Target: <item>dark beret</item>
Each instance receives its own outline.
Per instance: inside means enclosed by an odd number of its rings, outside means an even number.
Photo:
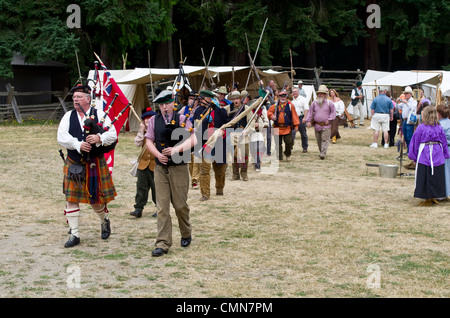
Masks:
[[[83,92],[89,94],[91,93],[91,88],[87,85],[77,84],[79,85],[74,86],[71,90],[72,93],[77,92]]]

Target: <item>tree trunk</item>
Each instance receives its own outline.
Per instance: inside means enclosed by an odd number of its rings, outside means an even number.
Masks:
[[[228,61],[229,59],[228,65],[243,66],[251,65],[250,64],[249,59],[247,53],[248,52],[238,52],[236,48],[230,46],[229,51],[229,56]]]
[[[389,36],[388,41],[388,60],[387,71],[391,71],[392,67],[392,40]]]
[[[365,67],[367,69],[380,70],[381,66],[379,47],[376,28],[367,28],[366,29],[370,36],[365,39],[365,53],[364,51]],[[366,7],[371,4],[375,4],[376,1],[372,0],[366,0]]]
[[[168,39],[170,40],[163,42],[158,42],[157,44],[156,51],[156,55],[154,64],[156,68],[174,68],[172,39]]]
[[[380,61],[379,46],[376,31],[376,29],[368,29],[369,37],[365,39],[365,69],[380,70],[380,66],[381,62]]]
[[[424,41],[423,40],[422,44],[426,49],[427,50],[427,54],[423,56],[418,56],[417,61],[417,69],[422,70],[428,70],[429,68],[429,51],[430,43],[428,39]]]
[[[108,52],[109,52],[107,47],[106,43],[102,43],[100,49],[100,54],[99,56],[102,61],[107,68],[110,69],[115,69],[115,65],[113,64],[112,59],[109,55]]]

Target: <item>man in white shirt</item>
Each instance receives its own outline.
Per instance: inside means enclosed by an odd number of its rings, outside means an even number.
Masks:
[[[364,96],[362,88],[362,82],[357,82],[356,87],[352,90],[351,97],[351,101],[353,108],[353,112],[354,118],[355,120],[358,116],[359,118],[361,127],[362,126],[364,126],[364,111],[363,113]],[[358,114],[359,116],[356,115]]]
[[[304,97],[305,98],[307,97],[305,89],[303,89],[303,84],[302,80],[299,80],[298,83],[299,95]],[[295,84],[294,87],[296,87]]]
[[[417,108],[417,102],[412,96],[413,92],[411,87],[408,86],[403,93],[405,97],[399,101],[398,107],[402,112],[402,129],[405,140],[407,144],[408,154],[409,152],[409,145],[413,135],[414,131],[415,123],[408,123],[408,118],[411,113],[416,114]]]
[[[78,230],[78,220],[80,213],[79,203],[88,203],[100,218],[101,222],[101,238],[106,239],[110,236],[111,230],[106,204],[112,200],[117,194],[103,152],[99,151],[99,147],[113,145],[117,139],[116,131],[113,125],[104,133],[91,134],[84,128],[87,117],[93,118],[95,123],[100,122],[104,115],[102,110],[91,107],[90,87],[86,85],[78,85],[72,89],[74,106],[75,110],[66,113],[61,120],[57,133],[57,142],[68,150],[64,166],[64,173],[63,192],[66,198],[66,208],[64,212],[70,228],[70,239],[65,243],[65,247],[72,247],[80,244],[80,236]],[[107,115],[103,127],[109,126],[111,122]]]
[[[293,98],[292,102],[299,117],[300,124],[298,129],[301,135],[303,153],[307,153],[308,145],[308,139],[306,127],[306,123],[305,119],[309,110],[309,106],[306,98],[300,95],[300,91],[298,87],[294,87],[292,91]],[[294,130],[292,131],[293,137],[293,143],[292,147],[294,146],[296,131]]]

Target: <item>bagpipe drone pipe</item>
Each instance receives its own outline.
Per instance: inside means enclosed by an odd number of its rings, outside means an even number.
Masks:
[[[108,108],[105,112],[104,117],[99,120],[101,121],[96,122],[95,118],[92,114],[85,120],[83,128],[84,128],[87,135],[93,135],[102,134],[108,131],[114,123],[128,108],[132,104],[130,103],[120,111],[120,113],[114,118],[108,126],[104,126],[106,118],[116,99],[120,95],[116,93]],[[89,154],[95,157],[99,156],[105,153],[107,153],[113,150],[117,144],[117,140],[110,145],[105,146],[103,145],[97,147],[93,146]]]

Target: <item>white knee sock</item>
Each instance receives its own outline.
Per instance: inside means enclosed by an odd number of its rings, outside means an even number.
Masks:
[[[79,237],[78,229],[79,225],[80,208],[74,208],[72,209],[68,209],[64,210],[64,214],[66,215],[67,221],[71,230],[71,234],[77,237]]]
[[[106,206],[106,203],[99,208],[100,209],[94,209],[96,208],[92,207],[93,209],[99,217],[102,222],[107,219],[108,219],[108,214],[109,212]]]

